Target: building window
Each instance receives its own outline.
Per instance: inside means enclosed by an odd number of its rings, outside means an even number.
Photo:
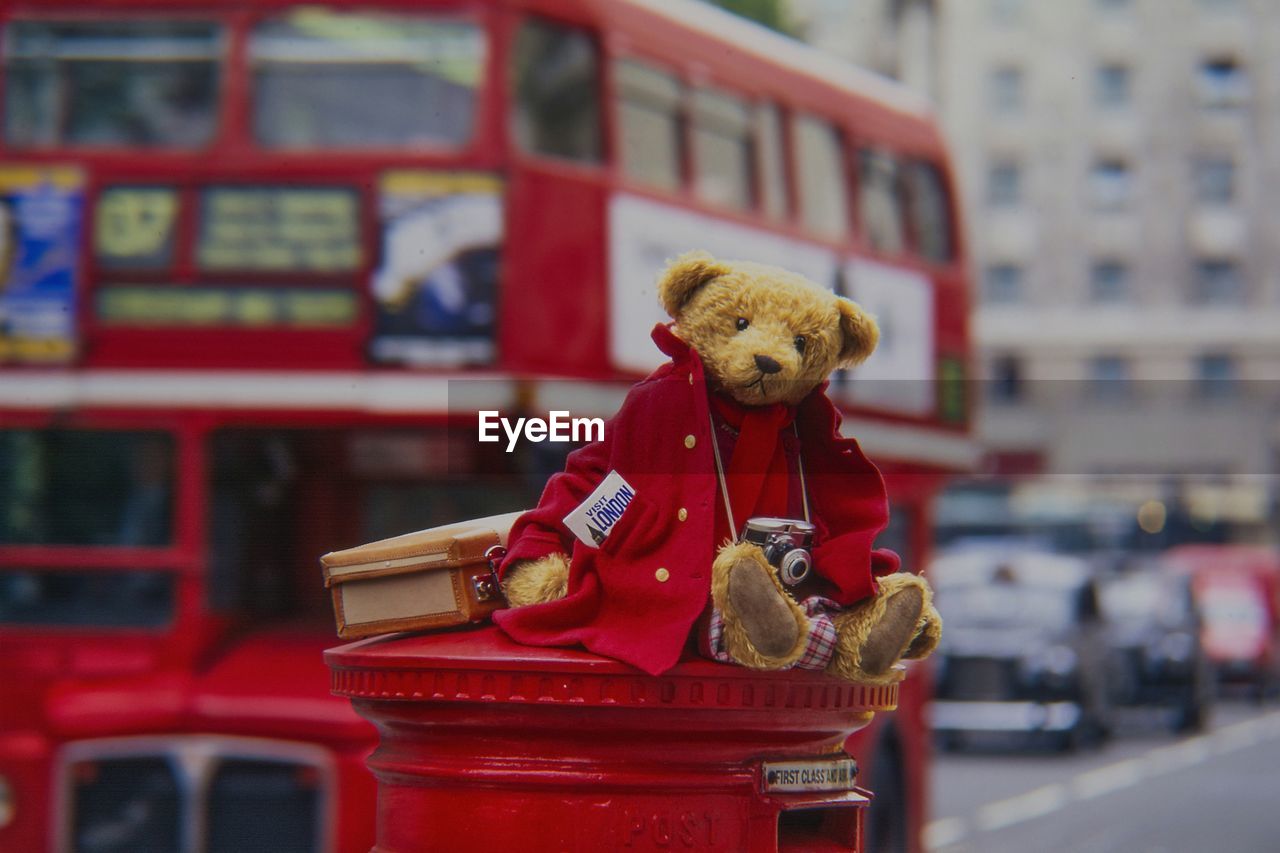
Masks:
[[[695,192],[702,199],[713,204],[743,210],[753,207],[753,168],[754,150],[750,112],[744,100],[724,93],[700,89],[694,93],[692,100],[692,142],[695,168],[694,183]]]
[[[812,232],[843,240],[849,232],[849,213],[846,172],[844,167],[843,144],[839,132],[827,121],[811,116],[801,115],[793,124],[794,160],[797,170],[801,220],[803,225]]]
[[[998,162],[990,166],[988,174],[987,189],[988,204],[995,206],[1013,206],[1020,203],[1022,194],[1021,179],[1021,168],[1017,163],[1009,162]]]
[[[1015,23],[1021,20],[1025,10],[1026,0],[990,0],[990,13],[993,20],[999,23],[1006,24]]]
[[[1234,201],[1236,168],[1233,160],[1226,157],[1205,157],[1197,160],[1193,166],[1196,200],[1203,204],[1229,204]]]
[[[890,154],[880,151],[865,150],[860,152],[858,198],[860,223],[869,244],[875,251],[893,254],[903,251],[905,240],[904,214],[898,164]]]
[[[1242,304],[1244,297],[1244,284],[1239,265],[1232,260],[1202,260],[1196,263],[1193,299],[1196,303],[1210,305],[1227,305]]]
[[[1200,65],[1197,76],[1197,88],[1203,105],[1212,108],[1229,108],[1238,106],[1244,102],[1248,95],[1248,81],[1245,72],[1236,59],[1228,57],[1206,59]]]
[[[1094,0],[1098,9],[1104,12],[1126,12],[1132,9],[1132,0]]]
[[[682,91],[680,83],[673,75],[644,64],[632,61],[620,61],[616,67],[621,156],[624,173],[639,183],[663,190],[674,191],[681,187],[683,154],[681,105]]]
[[[1129,398],[1132,394],[1130,365],[1127,359],[1121,356],[1107,355],[1093,358],[1089,363],[1088,372],[1089,393],[1092,398],[1099,400],[1123,400]]]
[[[1131,69],[1123,65],[1103,65],[1097,69],[1095,81],[1095,102],[1101,109],[1116,110],[1126,108],[1131,101]]]
[[[1021,112],[1023,101],[1023,74],[1020,68],[1012,67],[1002,67],[992,70],[990,81],[990,95],[992,111],[998,115],[1013,115]]]
[[[782,134],[782,122],[778,107],[770,102],[758,106],[755,114],[757,137],[756,153],[759,166],[761,205],[766,216],[773,220],[784,220],[787,215],[787,192],[785,158]]]
[[[983,279],[983,301],[989,304],[1011,304],[1019,302],[1022,298],[1023,278],[1023,270],[1021,266],[1009,263],[998,263],[987,267]]]
[[[1099,303],[1118,303],[1126,301],[1129,296],[1129,267],[1121,262],[1108,260],[1096,262],[1092,265],[1090,277],[1090,294],[1093,301]]]
[[[989,399],[994,402],[1005,403],[1012,403],[1023,399],[1025,392],[1021,360],[1016,356],[1007,354],[994,357],[991,364],[991,379],[989,387]]]
[[[1196,359],[1195,378],[1197,395],[1203,398],[1218,399],[1232,396],[1236,393],[1238,377],[1236,361],[1231,355],[1219,353],[1203,354]]]
[[[521,26],[515,42],[511,72],[513,93],[512,132],[521,150],[546,156],[591,163],[601,161],[602,139],[599,94],[599,63],[596,42],[587,32],[532,18]]]
[[[1099,161],[1094,165],[1090,178],[1090,190],[1094,206],[1100,209],[1119,209],[1128,205],[1132,195],[1132,174],[1128,164],[1120,160],[1108,159]]]

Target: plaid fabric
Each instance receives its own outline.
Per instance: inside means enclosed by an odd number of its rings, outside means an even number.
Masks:
[[[830,664],[836,648],[837,632],[832,616],[842,609],[835,601],[821,596],[811,596],[798,603],[809,618],[810,627],[806,648],[801,658],[786,669],[823,670]],[[724,646],[724,619],[718,608],[713,608],[708,629],[708,645],[713,659],[723,662],[733,662]]]

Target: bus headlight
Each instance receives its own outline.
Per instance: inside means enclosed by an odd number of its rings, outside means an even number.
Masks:
[[[0,830],[13,822],[16,810],[16,806],[14,800],[12,787],[6,777],[0,775]]]

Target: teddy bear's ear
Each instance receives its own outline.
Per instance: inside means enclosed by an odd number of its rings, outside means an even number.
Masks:
[[[681,255],[670,264],[659,280],[658,285],[658,295],[665,310],[673,319],[677,319],[680,312],[687,301],[697,289],[712,279],[732,271],[728,265],[718,262],[707,252],[696,250]]]
[[[839,358],[839,367],[852,367],[864,361],[875,349],[879,340],[879,328],[874,318],[853,301],[843,297],[837,297],[837,307],[839,312],[842,337],[842,346]]]

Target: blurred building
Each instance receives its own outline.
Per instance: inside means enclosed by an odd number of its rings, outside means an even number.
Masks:
[[[1027,0],[857,0],[792,0],[792,15],[808,41],[914,86],[934,98],[950,136],[966,215],[978,297],[975,327],[981,388],[978,425],[997,472],[1084,475],[1084,481],[1138,481],[1207,515],[1258,521],[1274,510],[1280,453],[1280,238],[1280,100],[1280,5],[1268,0],[1074,0],[1060,4]]]
[[[788,5],[789,17],[799,35],[812,45],[864,67],[905,83],[933,100],[939,92],[938,0],[792,0]]]

